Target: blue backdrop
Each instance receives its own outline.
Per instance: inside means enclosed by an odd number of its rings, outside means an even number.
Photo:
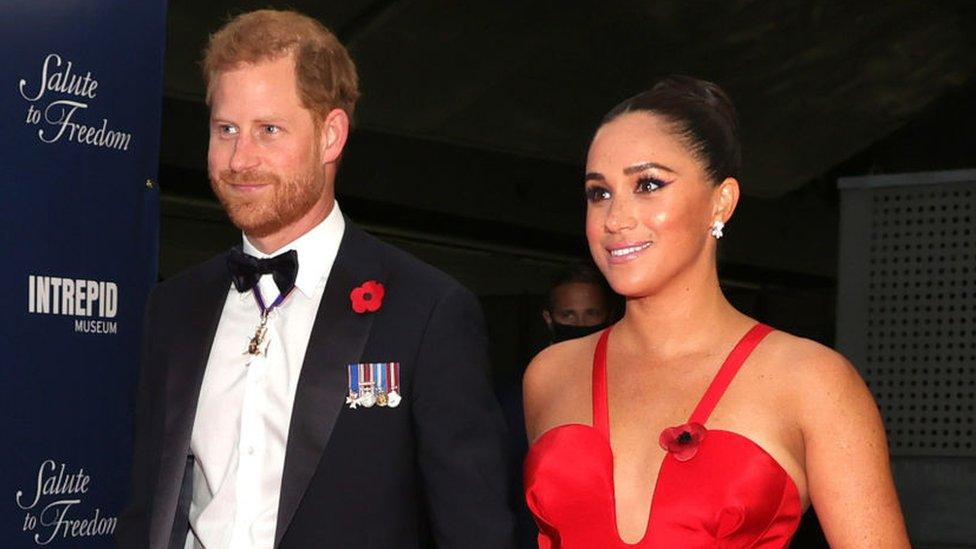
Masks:
[[[3,372],[2,439],[6,448],[0,462],[2,508],[0,515],[0,547],[108,547],[119,511],[127,498],[131,435],[132,390],[137,372],[142,309],[158,267],[158,188],[152,183],[157,171],[166,0],[5,0],[0,8],[0,239],[2,266],[0,270],[0,363]]]

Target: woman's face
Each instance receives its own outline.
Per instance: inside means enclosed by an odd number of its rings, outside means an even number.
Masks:
[[[595,262],[616,292],[627,297],[641,297],[654,294],[670,281],[692,272],[703,273],[714,263],[714,246],[709,232],[714,220],[724,219],[720,189],[709,181],[703,164],[671,130],[668,123],[658,116],[647,113],[628,113],[600,127],[592,141],[587,158],[585,185],[587,201],[586,233],[591,253]]]

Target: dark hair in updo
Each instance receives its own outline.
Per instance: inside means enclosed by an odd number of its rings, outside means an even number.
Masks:
[[[728,177],[737,177],[741,166],[741,148],[738,136],[737,116],[732,102],[723,90],[714,83],[682,75],[670,75],[657,83],[650,89],[623,101],[608,112],[601,122],[602,126],[627,113],[642,112],[659,116],[671,124],[676,133],[703,163],[712,182],[717,183]]]

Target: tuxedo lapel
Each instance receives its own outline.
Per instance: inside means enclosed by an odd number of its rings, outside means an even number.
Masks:
[[[191,434],[202,380],[215,334],[230,285],[230,279],[226,269],[226,259],[224,253],[204,270],[202,280],[193,288],[197,291],[181,297],[187,300],[189,313],[185,318],[177,319],[173,340],[169,342],[172,353],[168,358],[165,383],[163,444],[150,527],[150,547],[155,548],[169,546],[189,450]]]
[[[371,328],[373,313],[358,314],[351,309],[350,292],[367,280],[385,281],[385,273],[378,250],[364,233],[347,220],[343,238],[325,288],[310,336],[295,396],[284,464],[275,541],[276,548],[293,518],[324,451],[344,402],[347,390],[347,365],[360,362]]]

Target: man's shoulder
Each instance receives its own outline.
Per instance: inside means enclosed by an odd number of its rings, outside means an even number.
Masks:
[[[208,288],[215,285],[222,284],[230,287],[230,277],[227,270],[226,263],[227,252],[223,251],[205,261],[189,267],[166,279],[156,284],[153,294],[157,296],[170,296],[197,292],[204,288]]]
[[[352,229],[360,233],[359,237],[364,245],[369,247],[382,258],[386,271],[390,274],[391,280],[398,286],[420,294],[428,294],[435,297],[454,291],[470,293],[468,289],[450,275],[416,257],[410,253],[367,233],[360,228]]]

